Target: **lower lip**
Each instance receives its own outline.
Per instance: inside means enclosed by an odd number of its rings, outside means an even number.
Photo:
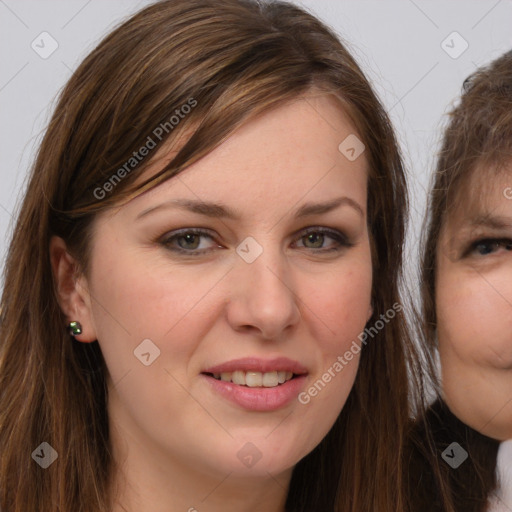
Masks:
[[[214,391],[243,408],[247,410],[256,411],[273,411],[284,407],[297,397],[304,385],[306,375],[297,376],[282,384],[272,388],[258,387],[253,388],[215,379],[214,377],[202,374]]]

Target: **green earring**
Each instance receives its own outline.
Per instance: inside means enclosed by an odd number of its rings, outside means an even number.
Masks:
[[[71,335],[74,336],[80,335],[82,332],[82,328],[81,324],[77,321],[73,321],[69,324],[68,328]]]

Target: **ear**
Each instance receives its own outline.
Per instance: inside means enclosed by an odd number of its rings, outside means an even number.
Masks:
[[[68,324],[72,321],[78,321],[82,326],[82,334],[74,336],[76,340],[82,342],[92,342],[97,340],[96,335],[91,307],[91,301],[88,289],[88,285],[84,276],[78,273],[79,266],[74,258],[67,252],[67,248],[63,239],[54,235],[50,240],[49,250],[51,266],[56,290],[60,307],[65,315]]]

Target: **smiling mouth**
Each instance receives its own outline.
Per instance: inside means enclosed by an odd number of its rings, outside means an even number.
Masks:
[[[298,376],[290,371],[275,371],[269,372],[245,371],[235,371],[233,372],[211,373],[203,373],[206,375],[220,381],[229,382],[234,384],[251,388],[271,388],[280,386]]]

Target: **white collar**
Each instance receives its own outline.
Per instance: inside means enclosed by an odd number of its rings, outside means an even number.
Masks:
[[[497,490],[490,499],[490,507],[489,512],[512,512],[512,439],[501,443],[498,450],[496,470],[498,479],[497,486]]]

